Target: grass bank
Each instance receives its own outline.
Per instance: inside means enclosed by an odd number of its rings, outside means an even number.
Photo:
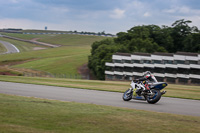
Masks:
[[[17,133],[15,132],[46,133],[59,133],[63,132],[78,133],[103,133],[101,132],[111,133],[115,132],[118,133],[131,132],[166,133],[172,132],[175,133],[180,133],[187,132],[198,133],[200,130],[200,117],[196,117],[171,114],[137,110],[114,107],[104,106],[89,104],[83,104],[71,102],[63,102],[59,101],[42,99],[30,98],[0,94],[0,131],[2,132]]]
[[[39,38],[39,41],[49,43],[62,45],[62,47],[56,48],[52,48],[34,51],[32,50],[36,47],[40,47],[37,45],[9,39],[6,38],[2,38],[2,40],[12,43],[20,49],[21,53],[12,54],[0,55],[0,63],[2,66],[6,62],[10,62],[10,63],[19,61],[24,61],[19,64],[10,66],[11,68],[20,69],[20,71],[24,69],[29,69],[31,70],[45,72],[53,74],[68,74],[77,75],[78,73],[78,68],[84,64],[88,63],[88,56],[90,53],[91,45],[94,41],[98,41],[107,38],[105,37],[96,36],[74,35],[66,35],[68,34],[62,35],[26,35],[22,34],[6,33],[6,35],[29,40],[35,38]]]
[[[39,48],[44,49],[49,47],[47,47],[43,46],[30,43],[26,42],[19,41],[11,39],[1,37],[0,40],[8,42],[10,42],[10,43],[15,45],[20,51],[20,52],[24,52],[29,51],[29,52],[34,50],[35,48]]]
[[[77,70],[79,67],[87,62],[88,56],[90,51],[90,47],[84,46],[86,47],[78,46],[63,46],[63,47],[47,49],[43,50],[34,51],[18,53],[14,54],[0,55],[0,64],[4,65],[5,63],[10,62],[10,63],[18,61],[26,61],[17,65],[13,65],[10,67],[17,68],[22,69],[22,68],[35,70],[58,74],[78,74]]]
[[[55,86],[68,87],[77,88],[88,89],[105,91],[124,92],[125,92],[126,89],[130,88],[130,82],[125,82],[107,81],[87,80],[70,79],[54,78],[47,78],[33,77],[29,77],[17,76],[19,77],[11,76],[0,76],[0,81],[6,81],[13,82],[26,83],[35,84],[46,85]],[[193,99],[200,100],[200,86],[179,85],[178,85],[170,84],[164,89],[168,92],[163,96],[172,97],[189,99]]]
[[[69,46],[67,47],[62,47],[51,49],[49,49],[42,51],[33,52],[33,55],[31,58],[35,58],[36,59],[25,63],[13,66],[15,68],[23,68],[36,70],[43,71],[54,74],[78,74],[78,68],[82,65],[86,63],[88,58],[89,52],[89,48],[87,47],[84,48],[80,46],[81,47],[74,47]],[[36,54],[35,56],[34,54],[35,52]],[[39,55],[39,57],[36,56]]]
[[[88,45],[86,46],[90,45],[89,46],[95,41],[99,41],[108,37],[97,36],[81,35],[65,34],[54,34],[40,35],[24,34],[8,33],[2,33],[5,35],[22,39],[29,40],[36,38],[38,38],[38,41],[52,44],[57,44],[65,46],[67,45],[68,46],[74,45],[72,46],[76,45],[83,46]]]
[[[0,43],[0,53],[3,53],[7,51],[7,50],[4,46],[4,45]]]
[[[51,35],[50,37],[50,35],[40,39],[37,41],[46,42],[44,43],[59,44],[65,46],[77,46],[75,45],[82,46],[91,46],[91,45],[93,42],[102,40],[107,38],[108,37],[97,36],[81,35],[77,35],[66,34],[62,35]]]

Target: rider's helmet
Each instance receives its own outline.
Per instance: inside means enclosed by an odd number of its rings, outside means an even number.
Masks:
[[[157,82],[156,78],[154,77],[150,71],[146,71],[145,73],[144,71],[144,77],[147,79],[152,82]]]
[[[148,79],[151,78],[151,72],[150,71],[146,71],[145,73],[144,71],[144,77]]]

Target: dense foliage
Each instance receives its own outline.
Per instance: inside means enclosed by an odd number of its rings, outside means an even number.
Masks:
[[[196,52],[200,53],[200,32],[196,26],[190,26],[188,25],[192,22],[188,20],[181,19],[173,23],[171,27],[166,26],[148,25],[136,26],[132,28],[126,32],[121,32],[117,33],[117,37],[113,39],[113,38],[103,40],[98,42],[94,42],[92,45],[91,55],[89,57],[89,61],[88,65],[89,67],[97,77],[99,79],[103,80],[105,77],[104,73],[105,69],[105,62],[111,62],[112,54],[118,52],[124,52],[128,53],[139,52],[151,53],[156,52],[166,52],[173,53],[178,51],[187,52]]]

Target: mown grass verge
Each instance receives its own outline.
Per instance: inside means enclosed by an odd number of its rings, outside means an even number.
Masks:
[[[82,65],[86,63],[87,63],[88,55],[89,55],[90,47],[74,46],[62,46],[64,47],[54,48],[48,49],[35,51],[18,53],[14,54],[2,55],[0,55],[0,64],[2,64],[6,62],[9,62],[21,60],[30,60],[27,62],[23,62],[22,64],[14,65],[12,67],[21,69],[22,68],[30,69],[35,70],[42,71],[54,74],[78,74],[78,68]]]
[[[179,115],[163,113],[158,113],[147,111],[138,110],[122,108],[105,106],[89,104],[85,104],[70,102],[64,102],[53,100],[30,98],[0,94],[0,131],[2,132],[17,133],[15,132],[44,133],[59,133],[63,132],[74,133],[110,133],[117,132],[115,133],[134,132],[163,133],[170,133],[168,132],[179,133],[187,132],[198,133],[200,130],[200,117],[196,117]]]
[[[1,68],[0,66],[0,74],[3,75],[8,75],[21,76],[24,74],[17,71],[12,70],[5,68]]]
[[[20,52],[33,51],[35,47],[36,48],[37,47],[45,49],[49,47],[47,47],[43,46],[30,43],[26,42],[19,41],[11,39],[6,38],[2,38],[1,36],[0,40],[7,42],[11,42],[10,43],[15,45],[20,51]]]
[[[0,42],[0,53],[8,52],[7,51],[7,50]]]
[[[68,45],[73,45],[73,46],[77,45],[86,46],[90,46],[93,42],[103,40],[101,39],[105,39],[108,37],[97,36],[81,35],[65,34],[56,34],[40,35],[24,34],[8,33],[2,33],[8,36],[19,38],[27,40],[30,40],[36,38],[40,39],[37,41],[53,44],[57,44],[65,46]]]
[[[9,39],[5,38],[1,38],[5,41],[11,42],[12,43],[17,47],[19,48],[21,52],[19,53],[12,54],[0,55],[0,63],[2,66],[4,62],[9,62],[13,61],[15,62],[19,60],[26,60],[29,62],[22,62],[22,64],[14,65],[15,66],[10,66],[8,67],[23,69],[28,69],[36,71],[40,71],[53,74],[70,74],[75,75],[79,74],[78,71],[79,67],[80,67],[88,62],[88,57],[90,53],[91,45],[93,42],[101,40],[107,38],[105,37],[95,36],[73,35],[27,35],[21,34],[7,33],[6,35],[24,39],[27,39],[40,38],[39,42],[40,41],[49,43],[58,44],[62,45],[62,47],[56,48],[52,48],[35,51],[31,51],[34,49],[41,46],[33,44],[23,42]]]
[[[78,45],[79,46],[91,46],[91,45],[93,42],[102,40],[107,38],[108,37],[97,36],[81,35],[76,35],[67,34],[63,35],[53,35],[53,36],[51,35],[44,37],[38,40],[39,41],[47,43],[55,44],[59,44],[65,46],[73,45],[74,46]]]
[[[56,78],[51,78],[31,77],[27,77],[19,76],[21,77],[11,76],[0,76],[0,81],[16,82],[23,83],[33,84],[46,85],[54,86],[67,87],[77,88],[88,89],[106,91],[121,92],[125,92],[126,89],[130,88],[129,82],[125,82],[107,81],[87,80],[70,79]],[[163,96],[172,97],[189,99],[193,99],[200,100],[200,86],[180,85],[169,84],[165,89],[168,92]]]

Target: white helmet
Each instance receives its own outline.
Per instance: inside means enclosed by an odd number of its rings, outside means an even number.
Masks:
[[[151,77],[151,72],[150,71],[146,71],[145,73],[144,71],[144,78],[145,76],[148,80],[149,77]]]

